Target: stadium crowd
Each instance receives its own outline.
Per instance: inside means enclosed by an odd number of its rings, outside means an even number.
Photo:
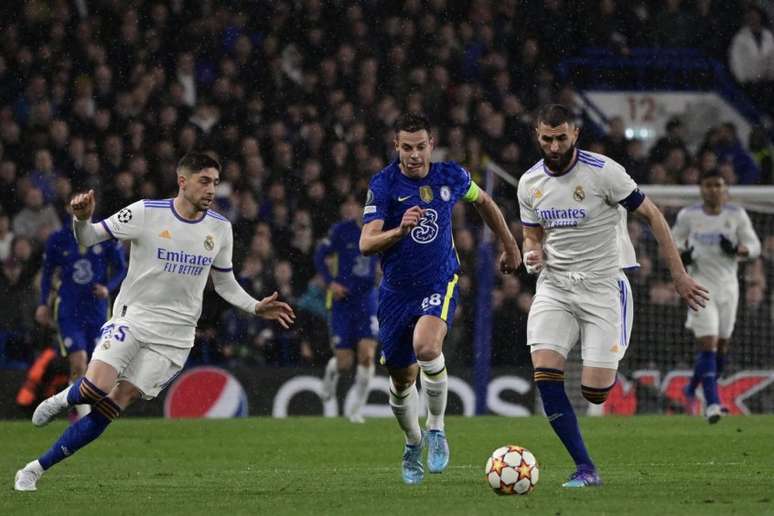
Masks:
[[[543,102],[558,101],[575,106],[573,85],[557,82],[554,65],[585,47],[604,47],[625,55],[633,47],[695,47],[725,63],[733,42],[730,67],[752,99],[766,108],[774,71],[751,71],[759,61],[746,54],[739,38],[760,42],[774,64],[765,11],[732,1],[617,1],[407,0],[403,2],[291,0],[229,2],[205,1],[31,0],[0,5],[5,25],[0,38],[0,366],[24,368],[38,351],[54,342],[55,333],[34,323],[43,244],[51,232],[71,222],[64,208],[72,192],[95,189],[99,219],[140,198],[164,198],[176,194],[175,163],[192,149],[213,151],[223,163],[216,208],[233,222],[236,271],[241,282],[255,297],[276,290],[297,308],[298,322],[290,332],[237,313],[209,290],[192,361],[281,366],[320,364],[329,352],[322,280],[315,272],[312,257],[316,244],[339,217],[338,208],[347,193],[364,198],[369,178],[392,158],[392,121],[403,111],[424,111],[434,122],[438,159],[459,161],[481,182],[484,164],[493,159],[516,178],[539,158],[532,136],[530,113]],[[695,184],[702,170],[719,166],[730,184],[772,184],[772,145],[764,129],[755,127],[748,141],[741,142],[732,123],[711,127],[699,148],[688,148],[680,119],[670,120],[666,135],[647,152],[642,141],[626,137],[621,119],[612,119],[607,135],[584,130],[582,146],[620,161],[639,183]],[[493,297],[494,325],[493,359],[502,364],[527,364],[527,348],[513,345],[525,330],[534,277],[500,277]],[[458,364],[471,363],[478,221],[458,205],[455,240],[466,273],[460,281],[462,300],[453,334],[447,339],[447,361]],[[643,265],[633,278],[638,303],[674,310],[678,296],[666,286],[665,268],[656,260],[652,239],[633,221],[630,228]],[[771,309],[774,236],[761,233],[766,256],[746,269],[743,318]],[[521,235],[514,189],[500,182],[494,192],[517,237]]]

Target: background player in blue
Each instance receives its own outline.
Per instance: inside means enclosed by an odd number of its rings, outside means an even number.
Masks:
[[[444,429],[444,415],[447,397],[447,377],[442,345],[452,321],[457,302],[459,262],[452,238],[451,216],[454,204],[461,199],[474,204],[487,224],[502,242],[504,249],[499,261],[501,272],[514,273],[521,263],[521,254],[500,210],[490,197],[473,182],[468,172],[454,162],[429,162],[433,146],[428,119],[421,115],[408,113],[400,116],[394,124],[395,138],[393,143],[400,158],[372,177],[364,210],[364,225],[360,241],[360,251],[365,255],[380,253],[384,276],[379,291],[378,314],[382,361],[387,366],[390,378],[390,405],[406,437],[402,466],[403,481],[409,484],[417,484],[424,478],[422,451],[427,441],[430,473],[441,473],[448,465],[449,451]],[[418,422],[419,399],[415,383],[420,368],[428,407],[427,434],[423,433]]]
[[[316,269],[323,277],[328,287],[326,304],[330,312],[330,326],[332,343],[336,352],[328,362],[323,380],[323,398],[328,399],[334,396],[340,373],[351,370],[356,348],[357,368],[354,382],[355,398],[347,414],[352,423],[364,423],[361,410],[366,401],[370,382],[374,374],[374,359],[377,343],[378,325],[376,313],[376,298],[375,281],[377,260],[374,256],[366,257],[360,253],[358,245],[362,224],[360,204],[350,194],[341,207],[342,221],[331,227],[328,238],[322,241],[315,254]]]
[[[121,284],[126,272],[127,265],[120,243],[109,241],[87,248],[78,244],[70,226],[51,234],[46,243],[45,256],[41,277],[41,294],[35,317],[40,325],[49,326],[54,321],[58,327],[60,352],[69,360],[71,383],[85,374],[88,360],[101,333],[101,328],[108,317],[108,302],[110,294]],[[52,321],[48,303],[54,275],[58,268],[60,284],[55,302],[54,317]],[[76,405],[79,418],[89,413],[90,405]]]

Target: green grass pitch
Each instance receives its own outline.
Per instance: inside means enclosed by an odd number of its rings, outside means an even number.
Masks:
[[[774,514],[774,416],[728,417],[711,427],[700,417],[580,418],[588,446],[606,483],[602,488],[566,490],[559,486],[572,469],[570,460],[544,418],[448,417],[447,428],[452,454],[449,469],[441,475],[428,475],[420,486],[404,486],[398,472],[403,440],[394,419],[369,419],[365,425],[353,425],[342,419],[317,418],[204,420],[125,419],[114,423],[99,440],[49,471],[39,482],[37,493],[17,493],[11,488],[16,469],[45,450],[66,426],[63,420],[39,430],[27,422],[0,422],[0,513],[5,515],[28,514],[360,514],[512,514],[517,513],[561,515]],[[537,489],[527,496],[495,496],[486,484],[483,471],[486,458],[495,448],[508,443],[525,446],[535,453],[542,470]]]

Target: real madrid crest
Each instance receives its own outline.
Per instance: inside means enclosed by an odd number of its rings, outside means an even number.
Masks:
[[[208,234],[204,241],[204,248],[209,251],[210,251],[214,249],[214,240],[212,236]]]
[[[535,199],[540,199],[543,195],[542,191],[536,188],[533,188],[531,191],[532,194]]]
[[[420,198],[426,203],[431,203],[433,199],[433,191],[430,185],[420,186],[419,190]]]
[[[582,202],[585,198],[585,192],[582,186],[578,185],[578,187],[577,185],[573,194],[573,198],[578,202]]]

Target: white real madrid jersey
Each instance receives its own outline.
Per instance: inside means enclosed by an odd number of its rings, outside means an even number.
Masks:
[[[693,247],[692,257],[694,262],[689,266],[690,272],[712,292],[725,287],[738,288],[737,274],[738,262],[737,257],[725,254],[720,247],[721,235],[729,239],[734,245],[743,244],[750,250],[749,258],[756,258],[760,253],[760,241],[755,233],[748,215],[743,208],[729,204],[724,205],[719,214],[709,214],[704,211],[702,203],[681,209],[678,214],[675,225],[672,230],[673,237],[681,251]]]
[[[580,272],[590,276],[607,277],[617,274],[618,269],[637,265],[633,247],[629,238],[626,223],[626,210],[618,204],[636,190],[636,184],[623,167],[608,157],[578,149],[574,163],[565,174],[555,175],[545,167],[542,160],[526,172],[520,179],[517,193],[522,224],[529,226],[541,226],[545,233],[544,241],[545,271],[549,274],[553,272]]]
[[[113,316],[127,319],[134,334],[141,341],[180,347],[192,347],[196,325],[201,313],[203,292],[211,268],[227,271],[232,269],[232,233],[230,221],[210,209],[197,222],[184,219],[176,212],[172,199],[159,200],[144,200],[133,203],[100,223],[113,238],[131,241],[131,247],[128,271],[113,306]]]

